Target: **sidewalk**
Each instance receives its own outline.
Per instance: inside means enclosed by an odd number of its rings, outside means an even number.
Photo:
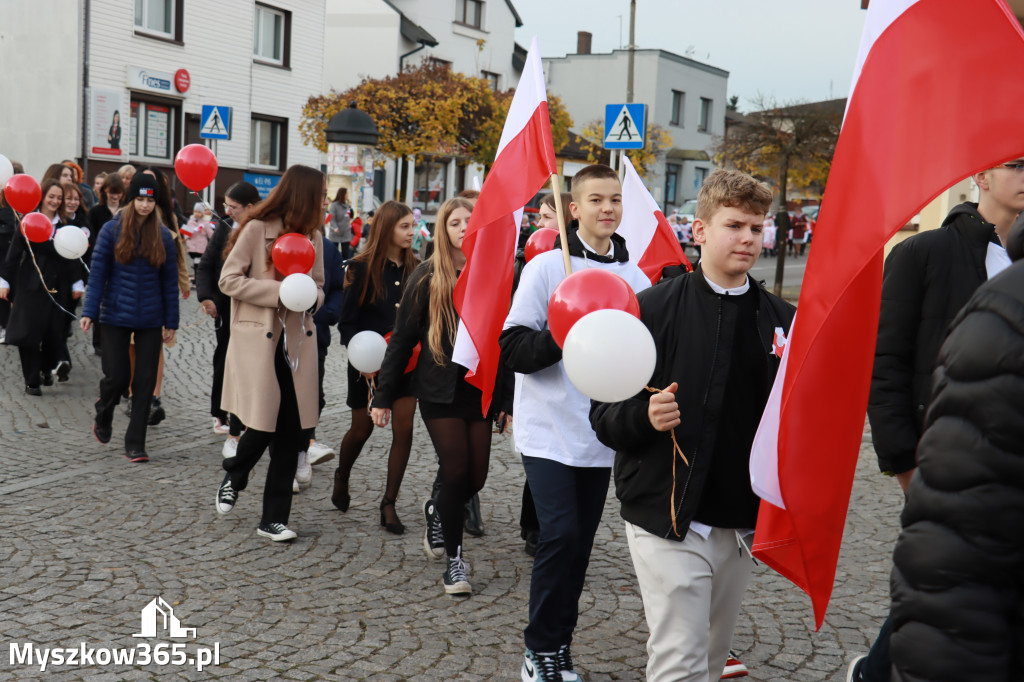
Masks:
[[[494,436],[490,476],[481,496],[487,536],[465,540],[474,596],[460,602],[444,596],[441,586],[443,563],[428,561],[422,548],[422,505],[436,471],[436,458],[418,417],[413,452],[397,508],[408,532],[393,537],[378,526],[378,506],[383,489],[389,438],[375,433],[352,473],[352,509],[343,515],[329,503],[335,460],[315,469],[312,488],[295,497],[290,525],[300,536],[292,544],[276,544],[255,535],[266,465],[261,462],[232,514],[221,518],[213,508],[220,479],[221,438],[211,432],[207,398],[213,340],[212,324],[192,299],[183,302],[178,345],[168,351],[163,400],[169,418],[148,432],[149,464],[128,464],[120,444],[127,421],[119,407],[110,446],[99,445],[89,431],[101,365],[84,334],[76,330],[70,345],[74,364],[70,382],[43,389],[42,399],[24,395],[16,348],[0,345],[0,512],[9,533],[0,550],[0,676],[34,680],[57,670],[68,679],[109,680],[168,678],[387,680],[515,680],[521,663],[531,561],[523,550],[517,526],[523,473],[507,436]],[[843,680],[849,658],[867,650],[887,609],[888,578],[902,495],[896,482],[879,476],[868,440],[863,446],[834,597],[823,631],[814,634],[809,599],[761,564],[757,566],[733,644],[755,681]],[[589,681],[644,679],[646,628],[615,498],[610,495],[595,547],[573,650],[579,669]],[[11,642],[46,647],[122,648],[182,642],[187,651],[219,645],[220,664],[198,672],[188,666],[55,666],[46,670],[10,662]],[[317,437],[336,446],[348,424],[342,347],[335,345],[328,356],[325,409]],[[172,606],[182,626],[198,630],[195,640],[140,639],[140,611],[159,596]]]

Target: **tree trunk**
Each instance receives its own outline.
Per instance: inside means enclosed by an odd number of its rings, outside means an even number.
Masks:
[[[777,229],[776,236],[777,257],[775,282],[773,293],[781,299],[782,295],[785,261],[788,244],[788,234],[790,227],[790,222],[788,214],[787,189],[789,157],[784,155],[780,175],[780,210],[776,224]]]

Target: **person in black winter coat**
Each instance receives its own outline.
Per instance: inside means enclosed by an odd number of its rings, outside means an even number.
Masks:
[[[211,394],[211,414],[214,420],[212,429],[219,434],[228,433],[229,437],[223,447],[222,454],[226,457],[233,456],[243,426],[238,419],[230,416],[221,408],[221,402],[225,361],[230,334],[230,299],[220,291],[219,282],[224,259],[224,252],[231,232],[236,229],[245,212],[260,201],[259,191],[249,182],[241,181],[230,186],[225,193],[225,209],[228,215],[219,222],[196,269],[196,281],[197,297],[204,312],[214,319],[216,342],[213,358],[213,372]]]
[[[917,472],[911,480],[891,577],[893,631],[891,637],[892,680],[900,682],[1007,682],[1021,679],[1024,654],[1024,539],[1020,525],[1024,515],[1024,261],[1019,261],[978,289],[956,319],[940,350],[923,434],[917,450]],[[1024,245],[1024,222],[1018,222],[1006,245],[1018,260]]]
[[[905,492],[915,466],[915,452],[923,427],[932,371],[945,331],[978,286],[1008,266],[1010,262],[1003,245],[1017,214],[1024,209],[1024,157],[971,176],[980,190],[979,204],[966,202],[954,208],[939,229],[919,233],[894,247],[885,264],[877,341],[868,407],[873,443],[882,472],[896,477]],[[867,658],[851,662],[850,678],[855,682],[887,682],[890,668],[888,644],[891,621],[885,620]]]

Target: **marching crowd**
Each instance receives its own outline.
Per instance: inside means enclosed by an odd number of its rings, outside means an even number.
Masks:
[[[439,461],[436,488],[424,505],[423,548],[429,559],[445,562],[440,586],[449,595],[472,594],[462,534],[482,534],[478,495],[486,483],[493,432],[511,428],[524,468],[522,535],[534,559],[521,677],[525,682],[579,679],[571,652],[580,599],[609,485],[614,484],[649,627],[647,677],[652,680],[705,680],[746,674],[728,650],[753,563],[749,548],[759,509],[747,468],[751,445],[782,358],[776,339],[788,333],[796,310],[746,274],[767,247],[772,193],[763,183],[737,171],[714,171],[700,190],[696,211],[684,232],[701,257],[694,271],[652,281],[638,268],[617,229],[623,216],[619,174],[605,165],[591,165],[575,174],[571,194],[544,200],[539,219],[557,225],[557,200],[572,219],[565,234],[572,270],[599,269],[621,276],[638,295],[640,318],[653,337],[658,354],[649,389],[616,404],[591,401],[569,381],[547,319],[547,302],[564,275],[561,246],[516,264],[515,289],[500,339],[502,365],[489,412],[482,411],[481,393],[452,358],[459,318],[452,295],[466,260],[462,247],[477,192],[449,199],[439,209],[432,235],[410,207],[392,200],[379,206],[355,256],[349,206],[342,190],[328,203],[326,176],[316,169],[293,165],[265,200],[245,181],[227,189],[222,220],[199,202],[188,219],[175,208],[167,178],[160,169],[128,167],[84,187],[78,166],[66,161],[47,170],[38,210],[55,225],[76,225],[88,231],[90,249],[83,260],[64,259],[50,242],[22,240],[14,212],[0,199],[4,257],[0,264],[0,318],[8,345],[18,346],[27,396],[69,378],[72,367],[67,345],[74,310],[103,362],[92,433],[101,444],[111,442],[116,408],[126,397],[130,418],[123,442],[128,461],[146,462],[146,428],[162,420],[163,347],[176,342],[180,300],[195,292],[217,335],[210,392],[213,429],[224,436],[222,471],[210,485],[218,514],[231,514],[264,452],[270,456],[257,533],[277,542],[296,538],[288,524],[294,494],[310,483],[313,466],[339,456],[330,501],[341,513],[350,509],[349,474],[375,427],[392,429],[379,524],[389,533],[405,533],[395,507],[409,458],[417,407]],[[939,237],[909,242],[888,262],[871,417],[879,457],[911,492],[935,482],[914,477],[914,446],[922,433],[930,375],[944,328],[982,282],[1010,264],[1004,244],[1019,201],[1000,185],[1020,176],[1021,162],[978,174],[983,202],[951,213],[950,231],[968,231],[985,252],[982,269],[965,266],[952,274],[970,279],[946,305],[948,282],[913,269],[933,267],[930,253],[954,253]],[[851,667],[851,680],[878,679],[871,671],[905,666],[906,679],[932,679],[930,664],[914,660],[913,607],[933,583],[897,549],[899,593],[872,657]],[[346,368],[351,423],[337,450],[316,440],[333,326],[346,344],[366,330],[390,339],[379,372]],[[281,304],[282,274],[271,259],[271,246],[287,233],[305,236],[314,248],[315,304],[299,312]],[[884,369],[915,354],[898,346],[909,339],[928,344],[911,366]],[[927,498],[921,493],[906,522],[928,519]],[[904,403],[921,407],[895,424]],[[925,627],[954,636],[939,618]],[[928,330],[907,328],[913,319],[926,319]],[[919,287],[942,280],[934,296]],[[901,390],[914,395],[893,405]]]

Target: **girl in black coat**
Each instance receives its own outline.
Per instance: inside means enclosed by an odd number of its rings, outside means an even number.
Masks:
[[[435,249],[430,259],[415,270],[404,292],[394,332],[381,369],[378,387],[373,399],[372,420],[379,426],[385,426],[390,419],[396,388],[417,342],[422,346],[421,356],[412,376],[412,392],[420,401],[420,412],[440,461],[442,481],[436,512],[430,499],[426,504],[427,527],[424,542],[429,557],[434,558],[433,548],[442,533],[447,562],[442,584],[447,594],[469,595],[471,591],[462,554],[464,504],[486,483],[491,441],[491,420],[482,411],[482,393],[466,381],[466,369],[452,362],[452,354],[458,322],[453,300],[455,284],[466,259],[461,247],[473,205],[467,199],[455,198],[445,202],[438,211],[435,233]],[[496,418],[503,425],[507,417],[502,411]]]
[[[58,305],[70,311],[72,304],[84,294],[83,269],[79,262],[66,259],[58,255],[51,239],[41,243],[30,243],[19,230],[14,236],[7,254],[4,277],[11,285],[9,290],[0,289],[0,298],[12,297],[12,309],[6,335],[6,344],[18,346],[27,394],[37,396],[42,394],[40,385],[52,385],[54,375],[62,382],[67,380],[70,364],[67,360],[67,314]],[[63,192],[59,180],[47,180],[42,187],[42,199],[38,210],[58,227],[63,206]]]
[[[346,345],[358,332],[371,331],[385,336],[393,331],[398,307],[408,278],[415,268],[417,262],[411,247],[416,228],[412,210],[404,204],[389,200],[378,209],[375,220],[376,225],[365,249],[348,263],[339,327],[342,343]],[[408,375],[403,374],[396,378],[392,396],[392,442],[389,456],[386,488],[380,506],[380,522],[390,533],[401,534],[405,530],[394,508],[411,450],[416,399],[409,391]],[[351,469],[374,428],[367,409],[372,376],[358,371],[349,362],[347,405],[352,409],[351,426],[341,441],[338,467],[336,471],[332,502],[341,511],[347,511],[350,501],[348,486]]]

